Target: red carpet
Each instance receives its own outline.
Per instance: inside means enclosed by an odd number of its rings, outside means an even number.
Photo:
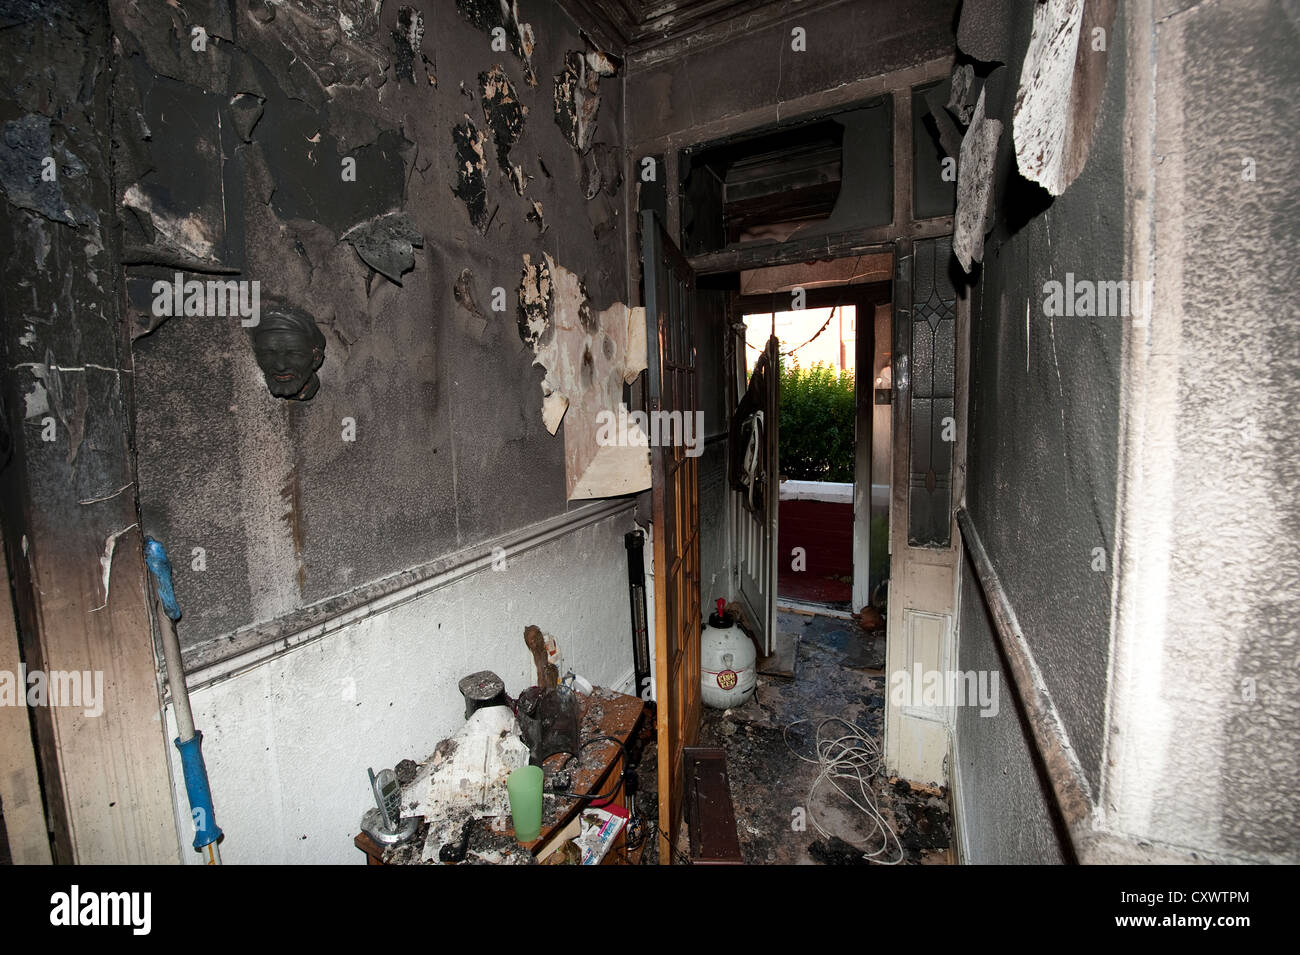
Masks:
[[[847,603],[851,600],[853,511],[852,504],[799,500],[780,501],[778,557],[779,561],[778,594],[791,599],[824,603]],[[792,566],[795,558],[792,552],[795,547],[803,548],[805,564],[803,571],[795,571]]]

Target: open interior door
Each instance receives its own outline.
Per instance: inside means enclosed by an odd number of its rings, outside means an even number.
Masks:
[[[731,420],[731,480],[733,550],[738,581],[736,598],[744,609],[747,624],[766,655],[775,652],[777,581],[777,542],[779,495],[778,419],[779,415],[779,342],[775,336],[770,337],[746,383],[744,322],[732,326],[737,339],[733,352],[737,357],[736,377],[738,398]]]
[[[651,414],[651,445],[654,560],[659,806],[659,859],[670,864],[683,813],[683,749],[697,740],[701,708],[700,667],[701,620],[698,457],[687,453],[682,425],[689,414],[692,422],[699,407],[695,343],[694,272],[665,233],[653,211],[645,211],[641,223],[647,325],[648,409]],[[672,431],[664,422],[677,424]],[[665,440],[670,432],[677,440]]]

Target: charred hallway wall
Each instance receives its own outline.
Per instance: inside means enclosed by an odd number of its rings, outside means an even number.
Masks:
[[[1083,771],[1090,801],[1085,861],[1294,861],[1300,816],[1285,795],[1296,786],[1297,674],[1296,587],[1300,565],[1293,502],[1278,489],[1295,486],[1297,419],[1277,412],[1296,398],[1300,349],[1277,323],[1298,313],[1297,267],[1286,237],[1294,229],[1300,114],[1282,92],[1297,84],[1297,22],[1284,3],[1212,3],[1136,0],[1118,7],[1103,104],[1085,169],[1054,201],[1014,177],[1006,190],[973,295],[971,397],[966,505],[1003,585]],[[1054,829],[1049,785],[1036,765],[1028,732],[1006,693],[996,719],[961,707],[955,732],[957,807],[969,862],[1053,862],[1069,854],[1062,829]],[[1047,316],[1045,282],[1150,281],[1147,313],[1113,317]],[[981,589],[967,561],[962,584],[960,670],[999,669],[1009,689]],[[1014,21],[1010,82],[995,112],[1007,125],[1031,22],[1027,15]]]
[[[462,717],[458,677],[483,668],[496,670],[514,693],[533,681],[522,628],[532,622],[556,637],[567,664],[598,684],[619,685],[631,668],[622,533],[632,527],[630,502],[591,519],[565,501],[563,434],[549,435],[542,423],[542,373],[522,332],[519,288],[526,263],[539,265],[545,253],[583,278],[593,314],[623,298],[625,268],[616,181],[594,183],[596,156],[620,150],[621,79],[585,76],[582,89],[603,101],[578,130],[569,97],[557,108],[556,82],[586,50],[575,25],[552,4],[523,5],[532,43],[515,23],[505,21],[508,49],[493,49],[496,3],[295,2],[174,9],[113,5],[123,52],[118,102],[124,139],[118,177],[131,219],[145,250],[128,278],[133,319],[142,525],[179,552],[177,592],[186,609],[182,640],[205,685],[194,693],[215,793],[233,861],[361,861],[350,843],[367,797],[364,767],[423,757]],[[194,232],[209,242],[209,256],[314,316],[327,340],[319,392],[307,402],[270,396],[240,323],[212,318],[150,318],[152,283],[173,273],[159,252],[195,254]],[[260,665],[224,680],[227,655],[251,652]],[[182,43],[198,25],[209,33],[208,61]],[[265,813],[254,780],[272,779],[273,806]],[[266,646],[298,647],[268,658]]]
[[[495,668],[515,693],[532,679],[522,628],[532,622],[556,637],[567,664],[597,683],[617,687],[631,671],[623,533],[632,527],[632,500],[571,507],[565,500],[563,434],[549,435],[542,423],[542,373],[520,329],[519,292],[526,256],[536,266],[545,254],[583,278],[592,314],[625,297],[626,253],[617,173],[621,151],[622,77],[592,73],[578,27],[552,3],[523,4],[521,20],[501,22],[497,3],[372,0],[110,4],[92,66],[72,65],[39,44],[33,53],[97,84],[89,115],[57,111],[76,88],[47,91],[10,76],[9,140],[43,134],[67,173],[63,195],[9,196],[18,264],[36,262],[50,301],[9,285],[5,333],[19,388],[6,396],[22,434],[37,435],[47,414],[61,421],[47,468],[74,472],[44,479],[28,512],[48,520],[85,515],[66,559],[89,608],[103,603],[101,558],[113,531],[124,529],[113,570],[114,594],[133,601],[136,636],[149,632],[149,599],[139,554],[142,534],[164,541],[173,557],[184,647],[227,856],[233,861],[362,861],[350,841],[368,799],[364,768],[424,756],[457,726],[463,710],[455,682],[468,671]],[[167,312],[157,287],[180,274],[183,282],[258,282],[262,317],[275,301],[310,313],[326,339],[318,393],[304,401],[271,396],[240,316]],[[136,647],[150,673],[129,719],[154,743],[155,789],[166,794],[167,735],[158,724],[156,668],[147,637]],[[27,535],[42,560],[64,546],[44,524]],[[32,21],[15,39],[42,29],[34,6],[7,4],[5,15]],[[187,845],[190,826],[175,764],[174,818]],[[117,368],[134,383],[134,413],[118,390]],[[100,768],[90,754],[67,772],[95,777]],[[494,50],[491,28],[501,24],[508,42]],[[74,223],[44,223],[68,209]]]
[[[114,5],[120,43],[118,180],[128,240],[140,247],[127,281],[134,326],[142,518],[148,531],[181,551],[177,586],[189,605],[183,642],[203,662],[222,655],[232,633],[240,647],[268,637],[253,628],[565,511],[562,440],[547,434],[540,415],[542,374],[517,327],[517,301],[525,254],[536,265],[545,253],[584,278],[593,312],[624,298],[620,211],[604,190],[588,200],[584,188],[593,158],[573,148],[555,118],[554,83],[570,51],[585,49],[574,25],[548,3],[524,10],[537,43],[529,60],[492,48],[493,37],[470,16],[496,4],[418,4],[297,2],[227,6]],[[240,321],[215,317],[154,317],[154,281],[170,281],[182,262],[260,281],[264,311],[274,298],[310,311],[327,339],[319,393],[307,402],[270,396]],[[416,237],[412,265],[390,278],[372,268],[393,238],[364,260],[358,246],[371,221],[397,212]],[[606,79],[595,124],[599,138],[618,149],[619,81]],[[206,52],[190,49],[196,28],[209,34]]]
[[[1044,312],[1044,284],[1053,280],[1115,281],[1126,277],[1123,142],[1125,81],[1123,57],[1111,55],[1101,111],[1084,171],[1063,195],[1055,198],[1018,174],[1012,149],[1013,107],[1034,18],[1028,10],[1008,22],[1008,63],[985,84],[986,114],[1003,122],[997,216],[971,296],[971,366],[966,505],[1017,615],[1093,793],[1099,787],[1108,678],[1123,325],[1125,317],[1051,317]],[[1035,769],[1028,739],[993,638],[992,625],[968,561],[963,564],[958,670],[998,670],[1005,700],[996,716],[981,716],[979,708],[959,707],[954,733],[969,862],[1049,862],[1063,858],[1050,818],[1050,791]]]
[[[1130,196],[1155,292],[1150,328],[1126,343],[1126,436],[1121,524],[1121,587],[1116,619],[1111,738],[1101,807],[1106,828],[1127,838],[1175,846],[1201,857],[1291,863],[1300,860],[1300,811],[1289,796],[1300,784],[1300,672],[1295,665],[1300,646],[1300,533],[1293,489],[1300,485],[1300,420],[1291,411],[1300,395],[1300,343],[1294,328],[1300,309],[1300,265],[1293,249],[1300,177],[1300,112],[1291,94],[1300,82],[1300,18],[1294,4],[1264,0],[1217,3],[1164,0],[1132,4],[1145,50],[1143,89],[1148,112],[1134,130],[1146,130]]]

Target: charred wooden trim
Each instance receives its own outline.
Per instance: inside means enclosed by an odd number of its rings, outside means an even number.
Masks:
[[[251,625],[184,653],[187,684],[191,690],[217,683],[246,671],[278,655],[335,632],[364,619],[388,611],[492,566],[498,547],[515,557],[596,522],[630,511],[636,506],[634,498],[615,498],[572,510],[522,529],[469,547],[268,622]]]
[[[810,309],[844,306],[854,306],[864,315],[869,311],[873,312],[877,305],[890,303],[892,298],[892,282],[888,280],[806,289],[804,307]],[[743,315],[756,312],[781,311],[790,309],[790,292],[776,292],[753,295],[740,295],[739,300]]]
[[[914,182],[914,156],[912,118],[911,88],[899,89],[892,90],[893,116],[892,149],[893,163],[893,223],[895,227],[913,222],[914,204],[913,190]],[[951,218],[949,224],[946,234],[951,233]],[[921,237],[913,231],[912,238]]]
[[[928,238],[951,234],[952,217],[944,217],[912,223],[900,229],[892,224],[861,229],[803,240],[795,239],[780,243],[768,243],[694,256],[688,260],[698,275],[715,274],[769,266],[782,265],[893,251],[894,241],[901,237],[914,238]]]
[[[701,47],[721,43],[731,38],[741,29],[751,32],[775,25],[790,17],[791,11],[786,3],[755,4],[747,0],[716,0],[703,5],[700,11],[688,15],[680,11],[651,10],[648,15],[653,18],[637,23],[630,34],[626,52],[630,64],[642,69],[689,53]],[[822,9],[843,5],[847,0],[807,0],[797,8],[799,15],[806,17]],[[743,27],[737,22],[744,15]]]
[[[820,114],[829,114],[853,105],[862,103],[893,91],[947,79],[951,74],[955,57],[947,55],[908,68],[865,78],[828,90],[770,104],[728,117],[681,128],[665,135],[634,140],[629,146],[630,155],[673,154],[683,148],[794,121],[802,121]]]
[[[1031,739],[1051,785],[1052,794],[1072,850],[1078,858],[1091,837],[1092,796],[1083,770],[1025,636],[1021,630],[1014,610],[968,511],[963,506],[956,513],[965,550],[974,568],[993,624],[993,632],[1010,670],[1010,684],[1022,708],[1031,731]]]
[[[621,54],[626,50],[635,25],[622,3],[611,3],[600,0],[559,0],[559,5],[604,51]]]

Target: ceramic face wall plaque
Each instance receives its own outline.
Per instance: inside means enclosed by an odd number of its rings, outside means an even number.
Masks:
[[[319,389],[320,382],[316,373],[323,362],[326,340],[311,315],[296,307],[277,304],[264,309],[258,325],[250,331],[256,359],[264,374],[267,386],[273,396],[290,400],[310,400]]]

